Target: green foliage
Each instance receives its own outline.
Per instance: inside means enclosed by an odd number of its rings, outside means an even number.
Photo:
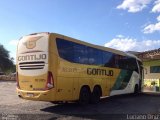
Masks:
[[[13,63],[13,58],[10,58],[9,53],[10,52],[6,50],[3,45],[0,45],[0,70],[4,72],[5,72],[13,68],[14,64]]]
[[[16,65],[13,64],[13,66],[6,70],[5,72],[8,76],[10,73],[15,73],[16,71]]]

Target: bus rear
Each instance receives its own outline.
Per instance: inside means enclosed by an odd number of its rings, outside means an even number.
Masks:
[[[22,37],[19,42],[17,50],[17,92],[19,96],[26,99],[37,100],[45,100],[49,101],[52,97],[51,89],[54,88],[54,84],[52,72],[50,71],[49,70],[49,33],[36,33],[38,34],[33,34],[26,36]]]

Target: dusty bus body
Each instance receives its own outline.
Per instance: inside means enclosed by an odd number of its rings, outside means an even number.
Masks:
[[[99,101],[101,96],[110,96],[120,94],[132,93],[140,91],[141,86],[141,80],[142,75],[141,70],[141,61],[136,57],[120,51],[104,47],[94,45],[78,40],[63,35],[52,33],[37,33],[25,36],[20,39],[17,49],[17,91],[18,95],[25,99],[33,100],[52,101],[79,101],[82,103],[86,103],[90,102],[95,103]]]

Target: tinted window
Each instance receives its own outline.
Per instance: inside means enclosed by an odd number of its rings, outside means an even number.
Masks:
[[[94,48],[88,47],[87,46],[76,43],[69,41],[57,38],[56,40],[57,42],[58,54],[59,52],[60,57],[71,62],[83,64],[98,65],[102,65],[102,51]]]
[[[76,43],[62,39],[57,38],[56,40],[59,56],[64,59],[74,63],[86,64],[93,65],[101,65],[105,67],[110,67],[124,69],[138,71],[138,69],[136,59],[129,57],[118,55],[115,54],[110,52],[100,50],[90,47]],[[152,70],[153,72],[156,71],[160,70],[160,69],[155,68],[153,68],[157,70]]]
[[[103,51],[103,65],[106,67],[115,67],[115,55],[113,53],[105,51]]]
[[[102,65],[102,51],[94,48],[89,47],[87,48],[88,56],[88,64],[93,65]]]
[[[131,70],[138,72],[138,68],[137,63],[135,58],[128,57],[128,69]]]
[[[120,58],[118,64],[119,62],[119,67],[122,69],[126,69],[134,71],[137,71],[138,73],[138,69],[136,59],[129,57],[124,57],[124,56]]]
[[[75,43],[73,43],[74,52],[73,50],[74,54],[74,61],[72,62],[84,64],[88,64],[87,50],[87,47],[86,46]]]
[[[160,73],[160,66],[150,66],[150,73]]]
[[[56,43],[57,41],[58,54],[59,52],[60,57],[64,59],[69,61],[73,61],[74,59],[73,44],[74,43],[61,39],[57,38],[56,41],[57,39]]]

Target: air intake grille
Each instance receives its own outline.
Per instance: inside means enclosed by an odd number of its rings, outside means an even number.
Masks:
[[[20,69],[25,70],[30,70],[43,69],[45,65],[45,62],[41,61],[37,61],[39,62],[25,62],[19,63],[19,65]]]

